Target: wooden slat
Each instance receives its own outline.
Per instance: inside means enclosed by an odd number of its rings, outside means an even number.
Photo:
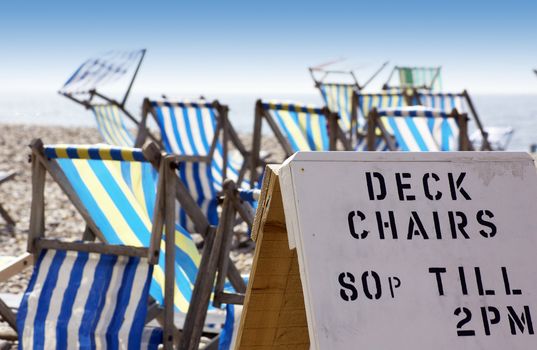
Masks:
[[[308,329],[301,282],[296,251],[289,249],[282,201],[276,167],[268,167],[265,176],[260,202],[254,223],[253,233],[256,239],[256,247],[251,274],[240,323],[235,349],[253,349],[257,350],[274,349],[309,349],[309,342]]]

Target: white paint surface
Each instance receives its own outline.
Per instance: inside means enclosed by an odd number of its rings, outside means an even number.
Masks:
[[[537,334],[537,175],[532,158],[524,153],[408,153],[308,152],[295,154],[279,171],[290,244],[297,247],[312,347],[322,349],[537,349],[537,335],[528,334],[527,326],[523,334],[512,335],[506,307],[511,305],[520,316],[525,305],[529,307],[534,330]],[[379,211],[386,217],[389,210],[394,211],[400,239],[379,239],[374,212]],[[386,180],[387,198],[381,201],[370,201],[365,178],[365,172],[380,172]],[[379,300],[367,300],[362,289],[361,273],[369,270],[377,271],[381,279],[382,294]],[[470,238],[451,238],[447,211],[463,211],[468,219],[467,231]],[[355,275],[358,298],[354,301],[344,301],[340,296],[338,277],[341,272],[350,272]],[[466,172],[462,187],[469,193],[471,200],[451,200],[447,177],[448,171],[455,175]],[[367,216],[367,227],[357,221],[357,231],[366,228],[371,231],[365,239],[355,239],[349,234],[348,212],[359,209]],[[492,211],[497,232],[493,238],[483,238],[478,231],[484,228],[475,219],[476,212],[484,209]],[[416,201],[400,201],[395,184],[395,172],[409,172],[412,188],[405,193],[416,195]],[[432,171],[441,178],[434,188],[444,193],[439,201],[431,201],[424,196],[422,176]],[[418,237],[407,240],[410,211],[418,212],[429,236],[428,240]],[[485,335],[480,307],[495,306],[500,312],[500,323],[490,325],[490,336]],[[457,324],[463,317],[453,315],[457,307],[467,307],[472,313],[472,319],[462,328],[475,330],[475,336],[457,336]],[[495,290],[495,295],[478,296],[474,267],[480,267],[484,288]],[[448,270],[442,277],[445,295],[440,296],[435,275],[429,272],[429,267],[444,267]],[[522,295],[506,295],[501,269],[502,265],[507,268],[511,288],[522,289]],[[469,295],[462,295],[457,266],[464,266]],[[438,212],[444,237],[440,240],[435,237],[432,211]],[[401,286],[394,291],[395,297],[391,298],[387,278],[395,276],[401,280]]]

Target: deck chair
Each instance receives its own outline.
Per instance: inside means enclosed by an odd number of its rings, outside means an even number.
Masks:
[[[2,205],[0,202],[0,215],[4,220],[7,224],[8,226],[12,227],[16,225],[16,224],[15,220],[11,217],[7,211]],[[0,185],[8,181],[13,179],[16,175],[16,173],[14,172],[1,172],[0,170]]]
[[[471,138],[475,140],[474,147],[479,150],[501,150],[502,146],[505,150],[513,133],[513,129],[508,127],[506,128],[493,127],[492,129],[488,129],[482,125],[481,121],[471,98],[466,89],[459,93],[435,93],[420,91],[415,92],[415,103],[426,107],[440,109],[449,111],[455,108],[462,113],[467,113],[471,115],[477,129],[477,133]],[[488,132],[494,133],[495,143],[498,148],[493,148],[488,139]]]
[[[332,65],[340,61],[329,62],[315,67],[309,67],[310,74],[314,82],[316,87],[320,92],[326,106],[331,111],[339,114],[338,122],[340,127],[347,136],[349,140],[350,144],[354,144],[354,139],[356,135],[357,125],[357,103],[355,93],[363,89],[387,66],[388,62],[384,62],[366,81],[362,86],[359,82],[353,70],[332,69]]]
[[[390,151],[463,151],[472,150],[468,137],[467,114],[460,114],[455,108],[449,114],[444,111],[411,106],[411,107],[373,110],[369,113],[368,124],[380,130]],[[368,142],[369,150],[375,150],[376,135],[373,128],[368,128]]]
[[[147,148],[152,157],[147,158],[140,149],[133,149],[104,146],[74,146],[62,145],[45,147],[37,140],[32,143],[32,153],[40,173],[36,176],[44,177],[45,169],[60,186],[86,221],[87,227],[84,237],[89,240],[93,236],[110,245],[129,245],[151,249],[155,263],[149,294],[155,302],[149,311],[151,318],[157,318],[164,326],[164,344],[172,343],[176,333],[171,329],[185,327],[185,318],[191,308],[195,285],[204,262],[189,232],[175,223],[175,198],[179,198],[188,209],[195,210],[184,188],[174,173],[170,175],[171,168],[147,160],[161,155],[156,146]],[[202,213],[194,212],[196,227],[202,235],[210,241],[215,230],[207,221]],[[202,328],[206,331],[218,332],[225,314],[216,310],[207,319],[208,326]],[[245,290],[244,282],[235,267],[228,264],[230,273],[229,279],[236,290]],[[165,237],[173,237],[173,240],[159,240],[165,223]],[[157,254],[161,251],[175,251],[175,254]],[[174,199],[163,202],[169,193]],[[165,176],[172,180],[165,181]]]
[[[98,57],[87,60],[76,70],[59,91],[60,94],[92,111],[95,117],[99,131],[104,141],[108,144],[123,147],[129,147],[140,146],[141,140],[150,135],[144,135],[145,128],[140,128],[140,123],[126,108],[126,102],[141,64],[145,55],[146,49],[130,51],[112,51]],[[111,85],[115,87],[118,86],[125,91],[122,96],[114,98],[109,94],[105,94],[102,90]],[[128,121],[138,129],[137,134],[133,135],[124,121]]]
[[[384,90],[397,89],[404,90],[409,88],[430,91],[434,90],[439,91],[442,89],[441,74],[441,67],[417,67],[395,66],[389,76],[383,87]]]
[[[406,92],[396,91],[389,92],[385,91],[380,93],[357,93],[358,113],[358,118],[359,130],[357,142],[354,148],[357,151],[364,151],[369,150],[369,142],[367,137],[369,128],[368,119],[369,114],[373,109],[400,108],[408,105],[410,98]],[[381,151],[389,150],[389,148],[379,129],[375,129],[375,133],[374,150]]]
[[[261,148],[263,119],[266,121],[282,148],[287,158],[298,151],[323,151],[336,150],[338,139],[342,142],[346,150],[350,148],[342,130],[338,124],[338,113],[329,111],[327,107],[321,108],[294,103],[268,102],[257,100],[255,110],[255,114],[251,170],[252,179],[257,178],[257,166],[260,162],[259,156]]]
[[[147,123],[148,114],[153,117],[160,129],[164,150],[168,153],[187,157],[189,160],[179,170],[181,179],[198,205],[206,215],[212,225],[218,224],[218,197],[222,190],[223,183],[226,179],[230,179],[248,189],[249,185],[245,178],[249,154],[228,119],[228,107],[216,101],[211,102],[205,101],[191,102],[183,101],[177,102],[144,100],[142,115],[143,123]],[[180,224],[189,229],[193,228],[185,212],[179,209]],[[233,145],[234,150],[229,149],[229,144]]]

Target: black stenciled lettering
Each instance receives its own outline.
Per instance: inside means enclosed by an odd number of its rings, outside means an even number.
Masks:
[[[478,292],[480,296],[487,295],[495,295],[495,291],[493,290],[484,289],[483,284],[481,273],[481,271],[479,267],[474,267],[474,268],[476,279],[477,284]]]
[[[464,325],[471,321],[472,315],[471,311],[468,308],[464,307],[459,307],[455,309],[454,314],[455,316],[459,316],[462,312],[464,315],[463,319],[458,322],[456,326],[457,330],[457,335],[460,336],[475,336],[475,331],[470,329],[471,330],[464,330],[462,329]]]
[[[465,274],[463,266],[459,266],[458,268],[460,280],[462,294],[464,295],[468,295],[467,283],[466,282]]]
[[[394,298],[394,290],[400,287],[401,285],[401,280],[397,277],[393,276],[395,277],[390,277],[388,278],[390,290],[391,297]]]
[[[366,180],[368,189],[369,199],[372,200],[382,200],[386,198],[386,187],[384,178],[381,173],[376,172],[370,173],[371,172],[366,172]],[[375,192],[373,182],[373,178],[377,178],[380,192],[379,194],[375,195]]]
[[[356,239],[362,239],[366,238],[369,232],[369,231],[364,229],[360,234],[357,233],[355,229],[355,222],[354,218],[357,217],[361,220],[359,221],[364,221],[366,217],[361,211],[350,211],[348,215],[348,219],[349,231],[352,237]]]
[[[430,191],[429,183],[429,179],[431,178],[438,182],[440,179],[438,175],[434,173],[426,173],[423,177],[423,184],[425,196],[430,200],[438,200],[442,197],[442,193],[440,191],[436,191],[435,195],[433,196]]]
[[[496,228],[495,224],[488,220],[486,219],[488,218],[490,219],[494,218],[494,214],[491,211],[487,210],[479,210],[476,216],[478,223],[488,228],[489,229],[488,231],[482,230],[478,231],[483,237],[487,238],[491,238],[495,236],[497,232],[497,228]],[[487,218],[484,218],[485,215]]]
[[[358,296],[358,292],[353,283],[355,282],[355,278],[353,274],[349,272],[343,272],[338,275],[338,280],[341,286],[340,293],[341,298],[345,301],[352,301],[356,300]],[[349,279],[348,283],[345,279]]]
[[[439,216],[438,212],[434,211],[432,213],[435,230],[436,238],[438,239],[442,239],[443,233],[442,235],[440,222],[439,220]]]
[[[395,217],[393,211],[388,211],[388,220],[390,221],[383,221],[381,213],[377,211],[376,216],[379,234],[380,239],[384,239],[385,238],[385,234],[384,229],[390,229],[392,236],[393,240],[398,238],[397,230],[395,222]]]
[[[448,211],[448,214],[450,225],[452,237],[453,239],[457,239],[457,231],[460,232],[465,239],[469,239],[469,237],[465,230],[465,228],[467,224],[467,220],[466,216],[463,212],[457,211],[456,212]],[[457,222],[456,217],[460,218],[460,222]]]
[[[481,312],[484,330],[486,335],[491,336],[490,325],[498,324],[500,321],[500,313],[498,309],[495,307],[490,306],[486,307],[481,307]],[[491,315],[491,317],[488,316]]]
[[[414,235],[423,237],[423,239],[429,239],[428,235],[416,211],[412,211],[411,216],[409,220],[409,225],[408,230],[407,239],[412,239]]]
[[[404,201],[404,200],[411,201],[415,200],[415,196],[413,195],[406,195],[405,197],[404,190],[406,189],[410,189],[411,185],[408,183],[404,183],[403,184],[402,179],[407,179],[411,178],[411,174],[409,173],[396,173],[396,181],[398,192],[399,200]]]
[[[454,180],[453,175],[452,173],[448,173],[448,177],[450,188],[451,196],[453,200],[457,200],[457,192],[458,192],[467,200],[471,200],[470,196],[468,194],[462,186],[462,184],[463,180],[467,173],[463,172],[458,175],[457,180]]]
[[[524,310],[520,317],[517,314],[512,306],[507,306],[508,314],[508,318],[510,326],[512,336],[517,334],[517,327],[523,334],[525,329],[527,326],[527,330],[530,335],[533,335],[534,333],[529,306],[523,306]]]
[[[444,295],[444,291],[443,286],[441,273],[446,273],[446,268],[442,267],[432,267],[430,268],[429,269],[429,273],[434,273],[436,277],[436,279],[439,295],[442,296]]]
[[[379,275],[374,271],[367,271],[362,274],[362,283],[365,296],[369,299],[380,299],[382,293],[381,288],[381,284]],[[370,288],[368,281],[369,274],[373,278],[375,286],[375,293],[371,293]]]
[[[517,295],[521,295],[522,293],[523,292],[519,289],[511,289],[510,283],[506,267],[501,267],[502,275],[504,283],[505,291],[506,291],[506,295],[512,295],[510,294]]]

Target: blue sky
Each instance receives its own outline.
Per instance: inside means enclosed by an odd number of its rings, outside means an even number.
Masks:
[[[215,93],[313,92],[312,83],[306,67],[344,56],[351,65],[371,69],[386,60],[398,65],[442,65],[444,88],[449,91],[467,88],[474,93],[537,93],[537,77],[531,71],[537,67],[537,0],[493,1],[372,1],[230,1],[181,2],[177,1],[119,1],[12,1],[0,3],[0,42],[2,62],[0,66],[0,91],[24,91],[28,89],[56,91],[82,61],[98,53],[114,49],[148,48],[148,52],[136,86],[138,92],[168,92]]]

